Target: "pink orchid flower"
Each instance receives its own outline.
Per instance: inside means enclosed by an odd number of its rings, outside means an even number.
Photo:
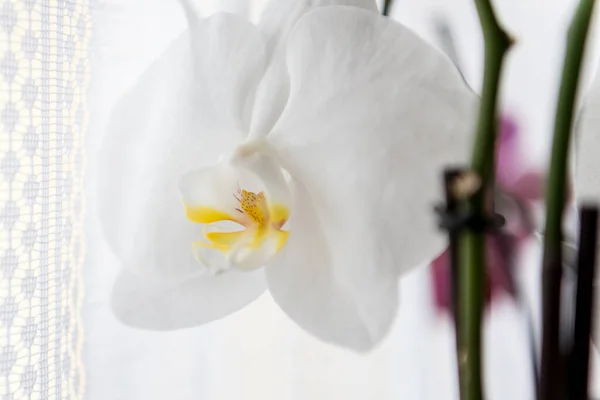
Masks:
[[[493,300],[503,295],[516,296],[516,289],[513,276],[517,255],[523,242],[533,235],[535,229],[532,214],[532,205],[543,197],[544,183],[543,175],[539,172],[526,167],[519,143],[519,133],[518,124],[512,116],[504,115],[500,122],[496,164],[496,185],[494,196],[496,212],[506,217],[506,224],[499,230],[488,234],[486,238],[486,264],[487,268],[486,285],[486,305],[490,304]],[[436,309],[441,312],[451,312],[451,295],[449,253],[447,249],[433,261],[430,267],[431,281]]]

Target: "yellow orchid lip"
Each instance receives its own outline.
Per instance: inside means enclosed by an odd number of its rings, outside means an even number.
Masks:
[[[253,250],[258,250],[267,241],[273,241],[275,252],[279,251],[286,243],[289,233],[281,229],[289,218],[289,210],[286,205],[278,203],[270,203],[263,191],[257,193],[241,189],[232,195],[236,198],[237,206],[233,214],[208,206],[190,206],[184,205],[186,216],[190,221],[206,225],[203,233],[206,241],[197,241],[193,243],[194,247],[200,246],[206,248],[218,250],[226,254],[236,249],[243,247]],[[226,232],[207,232],[207,227],[211,224],[222,221],[230,221],[238,223],[246,229],[240,231]]]

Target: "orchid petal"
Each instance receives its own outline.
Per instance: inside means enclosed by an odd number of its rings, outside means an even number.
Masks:
[[[487,273],[486,274],[486,306],[488,306],[496,299],[505,294],[512,296],[516,295],[516,289],[513,278],[518,241],[516,237],[500,233],[496,234],[487,235],[485,239],[485,249]],[[441,312],[452,312],[451,305],[451,299],[452,291],[451,286],[450,255],[450,251],[447,249],[430,264],[430,275],[436,309]]]
[[[289,238],[279,261],[268,266],[267,276],[273,297],[295,321],[322,339],[359,349],[371,348],[384,336],[394,316],[398,276],[442,250],[447,239],[438,230],[432,207],[442,196],[440,174],[444,166],[466,161],[476,108],[476,99],[450,61],[402,25],[369,12],[351,7],[328,7],[313,11],[298,22],[288,44],[288,63],[292,91],[288,105],[270,137],[282,163],[295,181],[297,190],[292,202],[293,216]]]
[[[278,119],[285,106],[289,93],[289,81],[286,68],[285,50],[290,32],[301,17],[312,10],[321,7],[340,5],[345,5],[359,7],[377,13],[377,6],[374,0],[272,0],[266,7],[261,16],[259,26],[268,39],[267,45],[270,61],[269,66],[261,83],[257,94],[250,132],[250,137],[259,137],[268,134]]]
[[[363,230],[357,229],[352,232],[338,232],[339,237],[327,237],[327,232],[317,213],[319,199],[313,200],[301,183],[292,182],[293,216],[288,242],[268,265],[266,270],[269,290],[273,298],[296,323],[323,341],[362,351],[370,350],[382,339],[389,329],[396,313],[398,298],[398,284],[387,249],[373,249],[373,243],[365,239]],[[332,223],[330,219],[324,222]]]
[[[497,155],[496,176],[497,184],[501,190],[514,196],[522,200],[536,201],[541,199],[544,194],[545,179],[543,175],[535,171],[526,169],[525,165],[519,144],[519,129],[517,123],[514,118],[504,115],[501,120],[498,142]]]
[[[299,19],[309,12],[319,7],[336,6],[352,6],[378,13],[377,3],[373,0],[271,0],[266,6],[263,11],[260,18],[259,25],[269,39],[268,45],[271,53],[275,51],[277,47],[285,46],[290,33]]]
[[[242,118],[235,119],[235,108],[215,109],[228,101],[238,105],[245,102],[239,99],[251,98],[254,90],[250,82],[258,82],[264,63],[264,50],[260,33],[248,23],[226,15],[218,15],[206,21],[206,42],[214,44],[204,55],[209,61],[202,63],[195,61],[188,33],[184,33],[148,70],[129,94],[120,101],[113,112],[99,157],[99,209],[105,235],[110,245],[127,267],[132,268],[144,275],[154,275],[177,279],[197,272],[198,266],[190,249],[192,241],[201,234],[201,228],[187,221],[180,202],[177,187],[177,178],[193,168],[215,163],[219,155],[231,151],[241,136],[234,129]],[[217,88],[217,83],[209,83],[216,79],[223,80],[223,88]],[[239,92],[234,93],[233,84],[239,84]]]
[[[498,136],[496,170],[496,179],[500,187],[510,186],[518,174],[520,174],[522,169],[521,165],[522,163],[520,158],[518,133],[519,133],[517,122],[511,117],[505,115],[501,118]]]
[[[520,239],[514,236],[500,232],[500,233],[486,236],[486,263],[488,272],[487,281],[487,299],[491,301],[503,294],[507,294],[511,296],[516,296],[516,288],[514,278],[517,254],[519,250]]]
[[[513,182],[508,185],[503,187],[504,191],[522,200],[537,201],[543,199],[545,188],[545,180],[543,174],[535,171],[529,171],[524,173]]]
[[[191,31],[195,57],[195,65],[197,69],[197,75],[204,85],[202,89],[210,100],[211,104],[202,104],[203,107],[210,107],[213,115],[221,118],[221,123],[228,127],[230,131],[237,131],[244,135],[248,132],[257,85],[265,71],[267,54],[263,38],[259,30],[251,23],[236,15],[224,13],[217,13],[195,25]]]
[[[352,7],[329,7],[313,11],[299,22],[289,41],[288,61],[292,90],[289,104],[270,137],[292,176],[307,185],[310,193],[327,193],[336,209],[345,211],[343,221],[352,221],[354,216],[366,214],[384,227],[385,242],[394,242],[400,256],[396,261],[401,270],[417,265],[442,248],[445,241],[444,235],[439,231],[431,206],[441,198],[440,171],[447,165],[466,161],[477,103],[475,94],[465,85],[456,69],[446,57],[398,23]]]
[[[449,250],[447,249],[433,260],[430,266],[430,271],[431,283],[436,310],[441,311],[446,311],[451,310],[451,297],[452,293],[451,286],[451,276],[449,256]]]
[[[186,328],[204,324],[223,317],[241,309],[259,297],[267,289],[263,271],[249,273],[233,271],[216,276],[198,276],[179,282],[165,282],[153,280],[136,274],[125,269],[117,280],[111,296],[111,306],[117,318],[127,325],[147,330],[169,330]]]

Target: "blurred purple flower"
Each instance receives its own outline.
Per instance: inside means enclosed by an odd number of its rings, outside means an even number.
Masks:
[[[519,146],[519,126],[512,116],[504,115],[501,120],[498,142],[496,165],[496,185],[494,193],[495,210],[506,218],[506,224],[501,230],[486,235],[486,265],[487,269],[486,284],[486,305],[490,304],[493,300],[503,295],[516,296],[516,289],[513,276],[517,254],[522,243],[532,235],[535,229],[532,213],[533,203],[543,198],[544,180],[540,172],[528,169]],[[440,312],[451,312],[451,293],[450,282],[449,253],[447,249],[432,262],[430,269],[435,305]]]
[[[497,189],[504,192],[513,197],[525,201],[537,201],[543,197],[544,182],[543,177],[540,172],[526,169],[520,147],[518,126],[514,118],[505,115],[501,120],[497,152],[496,167],[496,173]]]

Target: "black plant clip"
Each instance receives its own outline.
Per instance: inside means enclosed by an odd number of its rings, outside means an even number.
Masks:
[[[475,232],[488,232],[497,230],[504,226],[506,221],[505,217],[503,215],[495,213],[491,215],[480,215],[469,210],[462,210],[460,209],[450,210],[444,205],[439,205],[434,208],[439,217],[439,228],[451,232],[458,232],[466,229]]]
[[[475,232],[487,232],[497,230],[503,226],[507,220],[501,214],[483,215],[479,214],[467,209],[460,207],[460,199],[472,195],[477,191],[481,190],[479,178],[472,173],[464,169],[447,169],[444,173],[444,177],[446,201],[445,204],[439,204],[434,209],[439,218],[438,227],[451,233],[456,233],[465,229]]]

